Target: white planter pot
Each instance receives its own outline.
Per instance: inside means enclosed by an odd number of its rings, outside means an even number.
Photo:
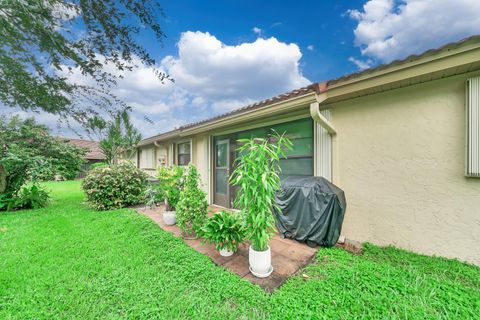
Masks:
[[[171,225],[175,225],[176,221],[176,212],[174,211],[165,211],[163,214],[163,220],[165,224],[171,226]]]
[[[224,257],[228,257],[233,255],[233,252],[228,250],[229,249],[221,249],[220,251],[219,249],[219,254]]]
[[[255,276],[261,278],[265,278],[269,276],[273,272],[273,268],[271,264],[271,251],[269,246],[266,251],[256,251],[250,245],[249,250],[249,264],[250,272]]]

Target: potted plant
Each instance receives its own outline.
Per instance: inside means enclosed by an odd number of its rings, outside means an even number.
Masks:
[[[202,234],[206,241],[214,244],[220,255],[226,257],[230,256],[237,251],[239,244],[243,241],[244,235],[244,230],[242,220],[240,214],[229,212],[222,210],[208,219],[202,230]]]
[[[271,137],[263,139],[244,139],[238,140],[240,146],[238,151],[240,155],[236,162],[236,167],[231,178],[232,184],[240,187],[236,199],[236,206],[242,210],[244,216],[246,237],[251,243],[249,250],[249,263],[252,274],[258,277],[267,277],[274,271],[271,262],[271,252],[268,244],[275,231],[275,218],[272,212],[275,206],[275,194],[280,185],[279,170],[279,161],[281,157],[285,157],[285,149],[291,148],[292,144],[290,140],[283,135],[279,135],[275,132]]]
[[[200,176],[196,168],[193,164],[189,164],[184,183],[184,187],[180,195],[177,207],[177,223],[183,233],[184,238],[195,238],[197,233],[200,231],[207,218],[207,213],[208,205],[205,192],[200,187]]]
[[[163,220],[166,225],[174,225],[176,222],[176,208],[180,197],[181,191],[183,187],[183,176],[184,172],[183,168],[175,165],[167,167],[162,167],[158,170],[159,188],[163,194],[165,198],[165,210],[163,214]]]

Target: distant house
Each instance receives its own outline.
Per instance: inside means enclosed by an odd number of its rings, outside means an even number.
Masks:
[[[99,142],[97,141],[84,140],[80,139],[62,138],[65,142],[87,150],[87,151],[84,157],[86,161],[82,166],[81,170],[77,178],[81,178],[85,177],[86,173],[90,168],[91,165],[95,163],[101,162],[105,160],[105,156],[101,150],[99,146]]]

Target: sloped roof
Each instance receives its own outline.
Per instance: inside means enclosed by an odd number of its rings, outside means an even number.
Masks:
[[[181,132],[182,130],[191,128],[224,118],[242,113],[296,97],[312,92],[320,93],[328,91],[329,86],[337,85],[370,74],[387,70],[431,56],[437,55],[457,48],[470,43],[480,43],[480,35],[475,35],[456,42],[449,43],[436,49],[430,49],[420,54],[411,55],[404,59],[396,60],[390,63],[381,65],[361,71],[352,73],[338,78],[326,81],[314,83],[308,86],[285,93],[242,107],[238,109],[196,122],[193,122],[179,127],[173,130],[144,139],[142,142],[151,142],[158,138]]]
[[[65,142],[74,145],[81,148],[87,149],[87,151],[84,158],[86,159],[97,160],[104,160],[105,156],[99,147],[99,142],[97,141],[85,140],[80,139],[64,138],[60,138]]]

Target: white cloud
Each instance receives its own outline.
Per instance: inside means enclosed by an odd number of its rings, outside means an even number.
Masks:
[[[349,57],[348,61],[349,61],[355,64],[359,70],[363,70],[367,69],[371,67],[373,63],[373,61],[369,59],[364,61],[353,57]]]
[[[299,64],[302,55],[299,48],[296,44],[287,44],[279,41],[275,38],[262,39],[260,38],[253,42],[236,45],[228,45],[223,43],[214,36],[208,33],[188,31],[182,34],[181,38],[178,44],[179,51],[177,57],[169,56],[162,61],[162,65],[175,80],[176,84],[194,97],[199,97],[210,104],[215,104],[214,112],[242,106],[247,102],[265,98],[309,84],[309,80],[302,75]]]
[[[255,34],[260,35],[262,34],[262,29],[258,27],[253,27],[252,30]]]
[[[376,59],[382,62],[387,62],[432,48],[476,34],[480,34],[480,0],[396,0],[369,0],[361,10],[349,10],[348,15],[359,22],[354,31],[356,44],[360,47],[363,55]]]
[[[308,45],[307,48],[307,50],[312,51],[316,50],[315,49],[314,45]]]
[[[128,72],[119,72],[111,66],[106,66],[104,70],[116,75],[122,75],[124,79],[118,79],[116,87],[111,92],[133,107],[132,119],[145,137],[151,136],[161,132],[167,131],[186,123],[203,119],[244,106],[256,101],[263,99],[307,85],[311,82],[302,75],[300,67],[301,52],[297,44],[287,44],[272,37],[267,39],[259,38],[252,42],[246,42],[235,45],[227,45],[209,33],[188,31],[181,35],[178,45],[178,53],[164,58],[155,68],[170,75],[175,81],[162,84],[156,76],[152,68],[143,66],[138,60],[133,63],[140,66]],[[79,69],[75,69],[70,73],[62,73],[72,82],[85,85],[95,85],[92,80],[82,75]],[[144,120],[145,115],[155,123],[151,124]],[[48,126],[54,127],[50,120]]]

